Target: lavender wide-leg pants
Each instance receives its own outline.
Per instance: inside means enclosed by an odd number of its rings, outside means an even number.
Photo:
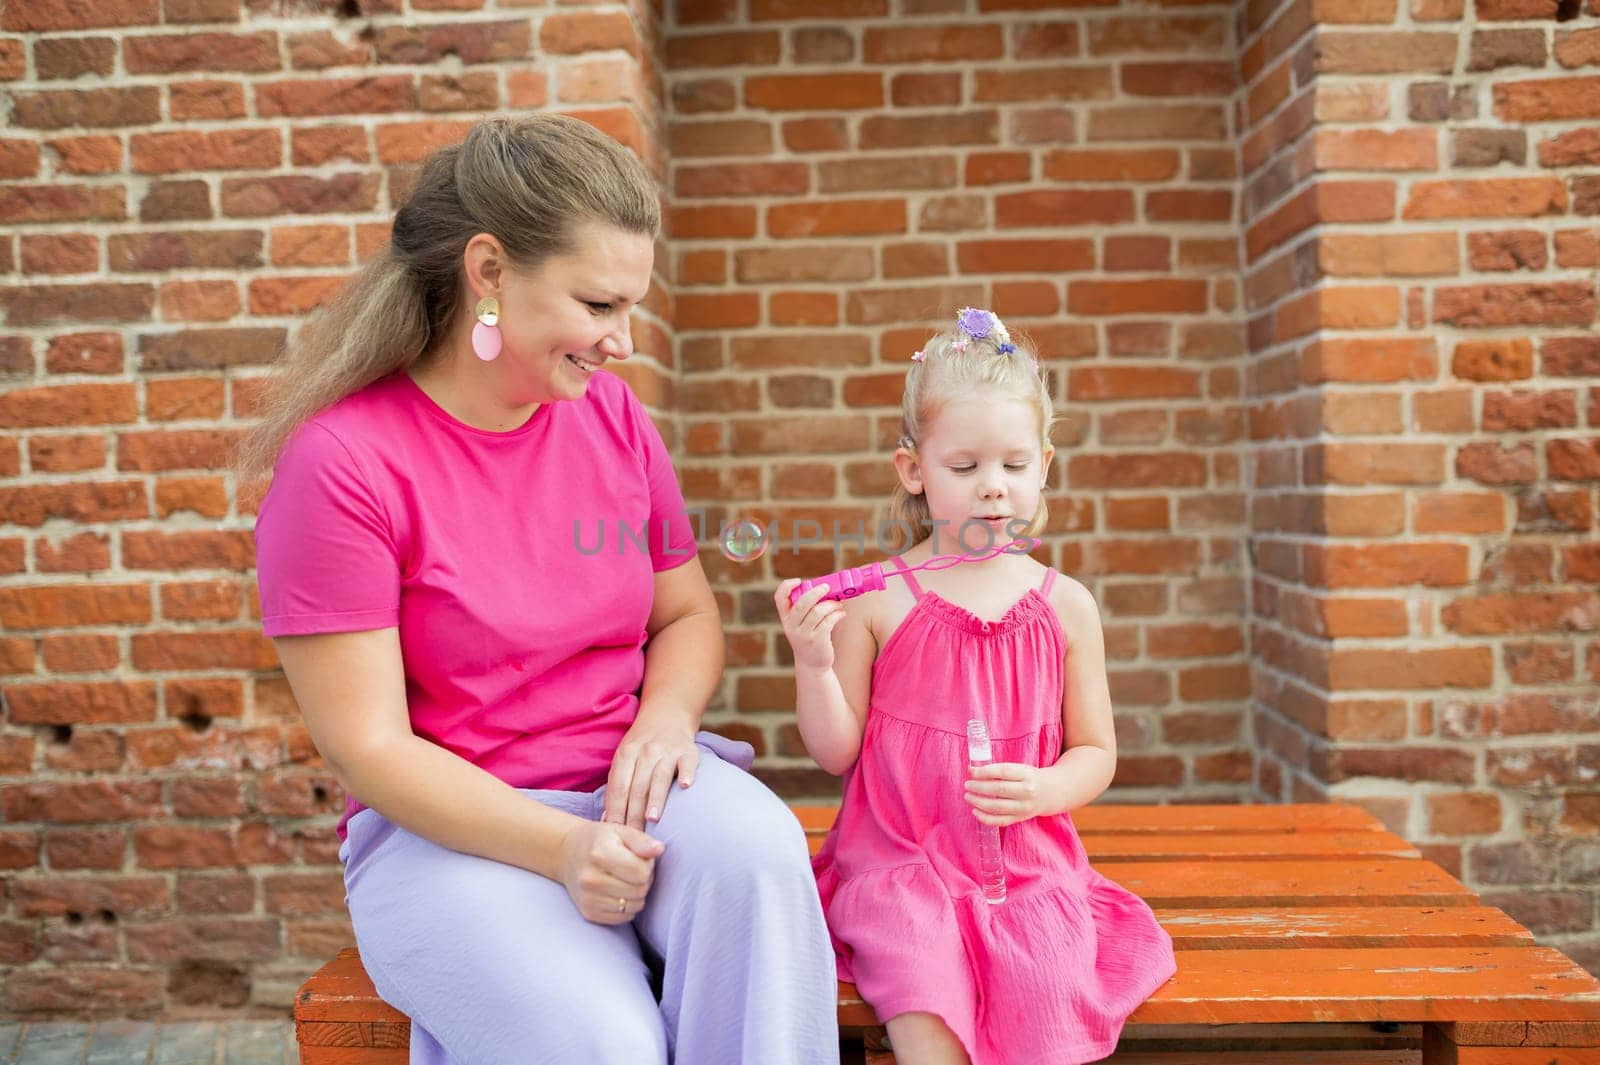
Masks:
[[[800,827],[781,801],[748,773],[750,747],[701,732],[701,760],[694,785],[673,791],[650,834],[666,843],[645,907],[630,924],[603,927],[583,920],[560,883],[515,867],[439,847],[395,826],[371,809],[353,817],[343,850],[347,899],[363,961],[381,997],[412,1018],[411,1063],[421,1065],[835,1065],[839,1061],[835,963]],[[603,810],[604,788],[594,793],[524,791],[531,798],[594,820]]]

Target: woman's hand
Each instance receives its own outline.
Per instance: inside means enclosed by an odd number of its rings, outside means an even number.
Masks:
[[[584,820],[563,837],[560,855],[560,879],[581,915],[590,922],[605,925],[621,924],[631,920],[642,909],[653,878],[655,860],[664,850],[664,844],[641,832],[624,825]]]
[[[662,726],[652,721],[651,716],[642,710],[639,717],[624,737],[614,756],[607,784],[602,821],[625,824],[634,829],[643,830],[647,822],[659,821],[675,776],[684,789],[692,784],[699,757],[693,733]]]
[[[1058,801],[1051,793],[1051,778],[1040,768],[1022,763],[992,763],[988,765],[970,767],[971,775],[965,785],[965,798],[980,822],[1000,826],[1012,825],[1041,815],[1061,812]]]
[[[793,649],[796,668],[818,671],[832,669],[835,658],[831,635],[834,628],[846,614],[840,602],[822,599],[828,589],[822,585],[813,588],[791,606],[790,594],[801,583],[796,578],[781,582],[775,594],[775,600],[783,630]]]

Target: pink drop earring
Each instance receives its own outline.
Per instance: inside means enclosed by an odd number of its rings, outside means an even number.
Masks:
[[[475,310],[477,322],[472,331],[471,340],[473,351],[480,360],[488,362],[498,357],[501,351],[503,339],[498,326],[500,311],[498,300],[490,295],[478,300]]]

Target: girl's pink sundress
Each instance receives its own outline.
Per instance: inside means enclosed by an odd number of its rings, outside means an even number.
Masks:
[[[977,823],[962,795],[968,772],[965,727],[971,717],[986,720],[996,761],[1051,765],[1061,752],[1064,635],[1048,595],[1056,575],[1052,570],[999,621],[988,622],[907,580],[917,602],[885,644],[873,667],[871,700],[859,759],[846,776],[840,815],[813,863],[843,979],[851,981],[883,1020],[911,1010],[937,1013],[962,1041],[974,1065],[1075,1065],[1111,1055],[1126,1017],[1176,971],[1171,941],[1143,900],[1093,870],[1068,814],[1038,818],[1001,829],[1009,897],[997,906],[984,901],[978,878]]]

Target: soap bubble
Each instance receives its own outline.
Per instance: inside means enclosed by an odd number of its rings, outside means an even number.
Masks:
[[[724,524],[721,530],[720,548],[723,555],[731,561],[746,563],[758,560],[765,554],[772,541],[771,533],[754,520],[744,519]]]

